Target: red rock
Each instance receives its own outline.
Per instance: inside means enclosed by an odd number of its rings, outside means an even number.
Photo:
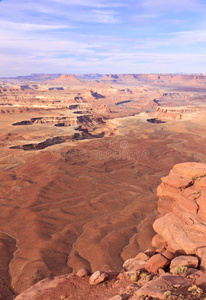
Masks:
[[[165,275],[162,275],[158,278],[156,280],[152,280],[148,282],[136,292],[137,297],[146,296],[153,297],[159,299],[166,299],[164,298],[164,294],[167,290],[168,292],[168,286],[172,286],[173,285],[178,284],[182,286],[189,286],[189,284],[185,278],[175,275],[167,274],[163,274]]]
[[[118,91],[119,87],[108,87],[107,95],[112,94],[110,99],[96,99],[91,96],[91,91],[96,92],[101,95],[105,95],[106,90],[96,90],[95,86],[84,90],[66,89],[49,94],[48,89],[46,93],[36,91],[26,94],[22,93],[13,104],[17,103],[21,108],[10,107],[10,97],[16,98],[15,92],[11,91],[7,99],[3,97],[0,104],[8,104],[8,111],[7,116],[1,115],[1,200],[7,204],[1,206],[1,231],[10,234],[18,247],[18,251],[12,253],[11,261],[5,264],[5,256],[1,257],[1,265],[5,265],[9,278],[9,282],[15,293],[19,293],[44,276],[55,275],[78,270],[91,265],[94,270],[113,268],[120,271],[122,264],[122,258],[133,257],[136,253],[149,247],[153,233],[151,226],[156,212],[156,197],[152,191],[159,180],[159,176],[167,171],[174,162],[193,159],[194,152],[197,159],[204,158],[206,151],[204,145],[204,125],[191,127],[191,133],[179,128],[184,123],[178,122],[170,127],[169,123],[156,126],[166,126],[168,130],[154,130],[154,125],[149,125],[138,116],[126,118],[122,124],[120,119],[115,119],[116,114],[108,111],[113,120],[107,120],[120,134],[93,141],[51,146],[45,151],[23,151],[9,149],[10,146],[46,139],[53,136],[55,131],[61,136],[69,130],[63,127],[63,132],[53,126],[39,125],[29,128],[11,127],[12,123],[36,117],[67,117],[69,110],[64,108],[79,101],[77,109],[82,109],[88,99],[96,105],[107,103],[112,112],[122,110],[117,116],[127,116],[141,110],[144,103],[144,112],[151,104],[147,98],[155,99],[163,91],[155,91],[151,93],[144,91],[145,87],[139,88],[130,88],[130,92],[134,94],[133,109],[126,109],[115,106],[116,101],[128,99],[126,85],[123,91]],[[144,158],[132,159],[115,159],[110,155],[104,159],[95,159],[93,155],[89,158],[85,157],[78,160],[79,154],[70,160],[65,162],[66,153],[73,149],[76,154],[82,151],[90,155],[95,150],[104,154],[108,154],[108,150],[114,151],[119,150],[122,157],[126,152],[133,152],[137,150],[140,154],[144,149],[151,153],[149,160]],[[30,110],[33,105],[51,105],[52,110]],[[197,198],[201,203],[198,215],[204,216],[203,202],[205,198]],[[194,222],[194,215],[187,214],[187,222],[191,221],[196,227],[201,225]],[[127,141],[129,148],[120,150],[120,143],[123,139]],[[203,187],[204,179],[194,181],[198,189]],[[184,211],[184,200],[180,211]],[[8,182],[6,177],[10,174],[11,178]],[[165,202],[168,207],[169,196]],[[30,111],[28,116],[26,112],[27,107]],[[22,109],[24,113],[16,113]],[[186,222],[183,213],[181,217]],[[119,215],[116,211],[123,211]],[[186,143],[180,143],[184,139]],[[175,207],[171,206],[172,212]],[[185,194],[183,198],[189,196]]]
[[[205,269],[206,269],[206,248],[201,248],[197,250],[196,254],[200,259],[200,267],[201,267]]]
[[[198,278],[196,280],[196,284],[202,288],[206,289],[206,273],[201,271],[199,271],[198,273],[197,271]]]
[[[78,277],[82,277],[86,276],[90,274],[90,271],[88,269],[84,268],[81,269],[77,271],[77,275]]]
[[[67,279],[68,278],[72,276],[73,275],[62,275],[64,276],[56,277],[53,279],[44,279],[40,281],[36,284],[32,286],[20,294],[14,299],[16,300],[34,300],[38,297],[45,293],[47,290],[56,288],[58,284],[65,282]]]
[[[130,285],[126,287],[125,291],[132,291],[137,289],[138,288],[138,284],[137,283],[134,283],[130,284]]]
[[[143,252],[149,257],[153,256],[155,254],[155,250],[153,249],[148,249]]]
[[[157,254],[151,257],[147,262],[145,268],[148,272],[152,273],[156,273],[157,272],[159,268],[164,268],[169,265],[170,261],[165,257],[163,256],[159,253],[160,254]]]
[[[141,270],[145,268],[146,262],[145,260],[137,259],[128,259],[123,265],[123,269],[124,267],[125,271],[134,271]]]
[[[170,268],[171,270],[177,267],[181,266],[185,266],[191,268],[197,268],[199,262],[197,257],[186,255],[184,256],[182,255],[177,257],[173,259],[172,260],[170,266]]]
[[[119,295],[115,295],[114,297],[107,299],[110,300],[122,300],[123,298]]]
[[[171,260],[176,256],[175,253],[168,251],[163,251],[165,252],[160,253],[169,260]]]
[[[158,234],[157,234],[153,237],[152,242],[152,246],[158,249],[160,249],[166,247],[166,242],[163,237]]]
[[[149,281],[151,280],[152,276],[152,274],[147,274],[146,276],[146,273],[144,277],[143,275],[143,277],[138,280],[138,286],[141,287]],[[140,276],[141,277],[141,273]]]
[[[98,271],[97,271],[95,272],[91,275],[91,276],[89,280],[89,284],[91,285],[95,285],[105,281],[105,279],[106,281],[108,277],[106,273]]]
[[[146,261],[150,258],[149,257],[146,253],[142,252],[138,253],[134,258],[136,260],[142,260]]]
[[[183,177],[187,177],[192,178],[197,177],[204,174],[206,175],[206,164],[202,163],[188,162],[185,163],[177,164],[173,167],[174,172],[175,172],[181,176]]]
[[[158,209],[161,213],[163,215],[154,222],[153,227],[157,234],[153,239],[152,245],[159,248],[159,244],[167,243],[167,249],[171,250],[174,252],[179,251],[183,251],[188,254],[195,254],[198,249],[206,246],[206,204],[205,200],[206,196],[206,164],[200,163],[181,163],[173,167],[168,176],[162,178],[162,182],[156,191],[159,198]]]

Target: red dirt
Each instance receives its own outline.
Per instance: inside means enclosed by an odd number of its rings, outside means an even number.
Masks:
[[[163,97],[164,91],[159,88],[138,87],[130,86],[131,95],[126,87],[115,85],[109,90],[94,84],[93,91],[106,97],[96,99],[85,86],[71,90],[52,91],[37,89],[13,91],[11,87],[1,97],[2,110],[0,124],[1,131],[0,140],[1,151],[0,166],[1,194],[0,229],[5,238],[2,242],[4,251],[8,253],[6,260],[4,256],[0,258],[0,265],[4,265],[5,275],[0,277],[13,291],[19,293],[44,277],[66,274],[85,266],[94,271],[98,269],[109,269],[120,270],[123,261],[150,247],[154,233],[152,225],[157,213],[157,204],[156,189],[160,182],[160,178],[168,173],[175,163],[190,161],[206,162],[206,151],[205,146],[206,130],[203,113],[197,114],[195,118],[188,118],[160,124],[150,124],[145,120],[151,116],[147,114],[129,116],[158,106],[151,100],[160,96],[174,105],[178,103],[180,96],[172,100]],[[36,151],[26,151],[8,148],[12,146],[41,142],[49,138],[76,133],[73,126],[59,128],[52,123],[48,123],[20,126],[12,126],[13,123],[38,117],[74,116],[67,106],[78,103],[78,101],[97,109],[94,115],[105,116],[114,120],[106,120],[106,124],[95,129],[97,133],[105,130],[106,134],[104,138],[84,141],[71,141]],[[122,107],[114,103],[127,100],[133,97],[133,101]],[[187,97],[194,97],[193,93],[189,92]],[[126,116],[116,120],[116,116]],[[20,107],[12,106],[16,102]],[[102,109],[102,105],[106,105],[106,110]],[[89,129],[94,132],[94,125]],[[59,96],[60,102],[55,102]],[[10,104],[5,106],[6,101]]]

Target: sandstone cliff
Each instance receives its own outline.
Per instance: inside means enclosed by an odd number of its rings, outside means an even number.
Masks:
[[[162,216],[154,222],[153,226],[158,235],[153,238],[153,245],[158,248],[160,240],[167,246],[167,248],[173,251],[182,251],[188,254],[198,254],[204,251],[206,254],[206,165],[199,163],[184,163],[175,165],[167,177],[162,178],[162,182],[156,191],[159,198],[158,209]],[[205,267],[206,265],[205,256],[202,263]]]
[[[191,119],[196,118],[198,113],[202,114],[201,113],[200,109],[193,107],[186,107],[188,106],[180,107],[163,107],[157,106],[159,107],[156,107],[155,111],[149,114],[152,118],[163,121],[173,121]]]

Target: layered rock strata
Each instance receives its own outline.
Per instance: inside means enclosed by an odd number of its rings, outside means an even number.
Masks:
[[[156,247],[166,246],[170,250],[174,252],[180,251],[187,254],[198,254],[206,252],[206,164],[198,163],[182,163],[174,166],[169,175],[163,178],[161,183],[157,190],[157,194],[159,198],[158,205],[158,209],[161,215],[154,223],[153,227],[157,234],[153,239],[152,244]],[[202,259],[202,263],[205,267],[206,264]]]

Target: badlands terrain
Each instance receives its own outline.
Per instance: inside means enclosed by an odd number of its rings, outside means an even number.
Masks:
[[[124,261],[151,247],[151,241],[155,234],[152,226],[158,215],[157,206],[157,188],[161,181],[177,163],[194,162],[206,163],[206,150],[205,146],[206,134],[206,75],[195,75],[145,74],[107,75],[92,74],[88,75],[34,74],[15,78],[0,78],[0,145],[1,149],[0,164],[0,254],[0,292],[2,299],[9,300],[44,278],[49,278],[75,272],[84,267],[93,272],[100,270],[109,270],[120,271]]]

